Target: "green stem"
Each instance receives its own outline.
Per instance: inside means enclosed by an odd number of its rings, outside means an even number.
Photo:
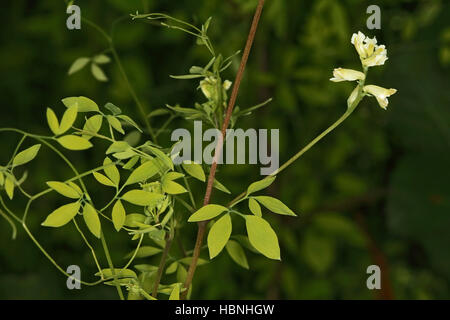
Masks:
[[[185,186],[186,184],[186,188],[188,191],[189,197],[192,204],[194,210],[196,209],[196,205],[194,197],[189,184],[188,180],[184,175],[183,179],[184,179]]]
[[[145,234],[141,235],[140,239],[136,248],[133,255],[132,256],[128,262],[122,269],[123,270],[127,269],[131,264],[134,260],[139,250],[143,240],[144,236],[144,235]]]
[[[302,156],[316,144],[335,129],[351,115],[358,105],[364,96],[362,89],[364,85],[364,82],[362,82],[356,99],[353,103],[341,117],[313,140],[309,144],[303,148],[287,161],[277,170],[264,178],[267,179],[276,175],[283,171],[291,165]],[[239,195],[228,204],[229,208],[235,206],[238,202],[242,201],[246,194],[246,192],[243,192]]]
[[[98,261],[95,251],[92,246],[87,239],[82,231],[78,225],[75,218],[74,217],[73,221],[77,230],[80,234],[83,240],[91,252],[97,268],[103,279],[103,273]]]
[[[4,212],[0,208],[0,215],[4,217],[5,219],[10,225],[12,229],[12,239],[15,240],[17,235],[17,229],[15,224],[13,220]]]
[[[121,288],[117,282],[117,278],[115,269],[111,258],[107,244],[102,230],[101,235],[101,240],[102,244],[109,267],[111,270],[115,283],[116,288],[119,296],[121,300],[124,300],[124,296]]]

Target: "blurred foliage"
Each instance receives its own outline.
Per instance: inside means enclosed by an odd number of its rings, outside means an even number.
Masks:
[[[280,128],[280,161],[286,160],[336,119],[345,109],[345,102],[352,89],[351,84],[334,85],[328,81],[335,66],[357,67],[354,50],[350,44],[351,34],[359,30],[387,45],[389,60],[385,66],[373,71],[369,76],[400,91],[391,99],[388,112],[381,110],[372,99],[366,99],[344,125],[281,175],[269,191],[302,215],[296,219],[273,216],[270,221],[278,231],[283,260],[277,263],[249,253],[250,270],[241,269],[225,254],[198,269],[193,288],[195,297],[201,299],[223,298],[227,299],[272,298],[297,299],[372,299],[380,295],[366,288],[366,266],[380,263],[380,251],[388,280],[382,294],[391,289],[394,299],[450,299],[450,238],[447,230],[450,226],[450,108],[449,72],[450,60],[450,2],[435,0],[393,0],[375,1],[382,9],[382,30],[366,29],[366,8],[374,1],[354,0],[267,0],[266,6],[237,103],[244,109],[273,96],[275,101],[237,124],[242,128]],[[47,106],[58,107],[63,96],[85,95],[103,104],[110,101],[138,119],[139,113],[115,63],[101,65],[109,82],[98,82],[86,68],[69,77],[67,73],[73,61],[80,57],[90,57],[103,53],[108,45],[99,33],[85,23],[79,31],[69,31],[65,25],[66,17],[64,1],[15,0],[4,3],[1,13],[0,87],[2,99],[0,127],[16,127],[39,134],[46,132],[45,111]],[[170,79],[168,74],[185,74],[189,66],[205,64],[208,54],[183,33],[128,19],[130,13],[161,12],[198,24],[213,16],[210,35],[219,51],[228,56],[243,47],[256,0],[163,1],[159,0],[103,0],[99,1],[77,1],[83,15],[108,30],[117,18],[124,17],[115,26],[114,42],[132,83],[148,111],[179,102],[188,107],[196,100],[189,82]],[[18,240],[12,241],[8,223],[0,221],[0,298],[81,299],[115,299],[114,289],[102,286],[75,291],[66,290],[65,281],[19,228]],[[76,230],[67,229],[38,232],[41,241],[62,265],[82,264],[82,276],[92,281],[95,268]],[[235,195],[260,175],[257,166],[233,165],[219,168],[218,177]],[[47,178],[62,179],[67,175],[66,168],[44,153],[32,164],[33,179],[27,182],[32,191],[40,190]],[[55,205],[50,198],[36,203],[29,220],[34,231]],[[119,261],[131,250],[126,239],[107,231],[114,260]],[[2,134],[0,161],[4,162],[19,137]],[[81,169],[89,168],[93,159],[99,160],[103,155],[90,151],[74,158]],[[193,248],[196,230],[194,226],[182,241],[186,250]],[[226,78],[233,79],[238,66],[237,59]],[[178,118],[172,128],[185,127],[186,122]],[[155,127],[162,127],[164,117],[151,121]],[[223,201],[231,200],[217,192],[214,197]],[[197,188],[194,193],[200,197],[204,190]],[[167,143],[171,135],[167,130],[164,138]]]

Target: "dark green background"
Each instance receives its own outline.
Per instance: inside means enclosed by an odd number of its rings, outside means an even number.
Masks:
[[[383,111],[373,98],[366,98],[345,124],[279,176],[267,193],[276,196],[300,214],[298,218],[269,217],[280,238],[283,262],[274,262],[249,252],[250,271],[239,268],[224,252],[209,265],[198,267],[192,297],[200,299],[370,299],[380,297],[402,299],[450,299],[450,151],[449,67],[450,63],[450,3],[446,1],[394,0],[384,1],[342,0],[267,0],[260,26],[238,100],[240,107],[248,107],[274,96],[273,103],[240,122],[238,128],[280,128],[280,161],[285,161],[330,124],[345,110],[345,103],[353,84],[329,82],[334,67],[359,68],[358,56],[350,42],[351,34],[359,30],[387,45],[389,59],[384,67],[372,68],[367,82],[399,90],[390,100],[388,111]],[[107,44],[95,30],[83,23],[80,31],[69,31],[65,25],[67,16],[64,1],[16,1],[3,1],[1,12],[0,86],[1,106],[0,127],[15,127],[38,134],[49,134],[44,112],[49,105],[60,114],[64,108],[60,100],[66,96],[84,95],[101,104],[111,101],[138,120],[139,113],[114,62],[103,67],[110,80],[107,84],[96,81],[86,69],[68,78],[67,71],[73,61],[80,56],[92,56],[104,50]],[[168,74],[185,74],[191,65],[207,64],[207,52],[186,34],[127,19],[116,27],[115,43],[131,81],[148,112],[167,103],[190,107],[202,96],[194,92],[197,82],[172,80]],[[143,0],[104,0],[100,1],[76,1],[85,16],[108,30],[115,19],[139,11],[164,12],[199,25],[212,15],[211,38],[220,52],[229,56],[242,47],[257,0]],[[101,286],[75,291],[66,290],[64,277],[49,263],[20,228],[17,240],[11,241],[9,225],[0,220],[0,299],[61,299],[116,298],[115,288]],[[68,227],[55,231],[41,228],[40,223],[55,206],[55,200],[51,198],[36,204],[31,213],[30,227],[61,265],[80,264],[85,280],[94,280],[94,269],[89,253],[75,231]],[[42,152],[29,168],[30,174],[26,185],[33,193],[43,190],[45,181],[61,179],[68,174],[66,167]],[[236,195],[251,182],[259,178],[257,165],[221,167],[217,177]],[[125,234],[117,236],[107,229],[113,257],[119,266],[132,245]],[[83,153],[69,153],[80,170],[96,167],[104,153],[102,148]],[[381,292],[366,289],[366,267],[372,264],[381,265],[385,281]],[[366,7],[377,3],[382,9],[382,30],[366,30]],[[0,142],[0,162],[5,165],[19,136],[2,134]],[[182,240],[186,248],[193,248],[196,227],[188,225]],[[231,198],[215,192],[214,203],[227,203]],[[236,63],[226,74],[233,81],[237,67]],[[197,184],[195,194],[200,201],[204,186]],[[191,126],[180,119],[171,128]],[[24,203],[17,199],[11,206],[20,209]],[[100,188],[97,197],[106,198]],[[162,124],[158,120],[152,123],[156,128]],[[102,263],[107,263],[99,250]]]

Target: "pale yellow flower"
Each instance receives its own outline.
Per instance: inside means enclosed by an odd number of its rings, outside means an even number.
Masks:
[[[216,99],[217,97],[217,79],[213,77],[208,77],[201,81],[200,82],[200,87],[203,93],[207,99],[212,100]],[[229,90],[232,84],[232,82],[228,80],[227,80],[223,82],[223,88],[225,91]]]
[[[338,68],[334,69],[333,74],[334,77],[330,79],[331,81],[336,82],[349,81],[364,80],[366,76],[362,72],[350,69],[349,69]]]
[[[387,51],[384,45],[377,45],[377,41],[375,37],[371,39],[365,36],[362,32],[359,32],[352,35],[351,42],[355,47],[360,57],[362,64],[366,67],[370,67],[382,65],[388,60]]]
[[[352,35],[351,42],[355,47],[358,53],[361,58],[366,58],[366,51],[364,45],[364,41],[366,38],[366,37],[363,33],[359,31],[358,34],[355,33]]]
[[[212,77],[208,77],[204,80],[200,81],[200,87],[203,93],[207,99],[212,99],[216,92],[216,87],[217,79],[216,79]]]
[[[225,80],[223,84],[223,86],[225,90],[229,90],[231,88],[232,82],[228,80]]]
[[[380,106],[384,109],[386,109],[388,105],[388,97],[389,97],[396,93],[398,91],[395,89],[388,89],[374,85],[366,85],[368,86],[364,86],[364,92],[375,97],[377,100]]]

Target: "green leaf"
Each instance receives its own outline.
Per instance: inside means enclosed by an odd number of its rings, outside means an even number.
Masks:
[[[248,237],[249,236],[241,235],[236,235],[232,237],[237,241],[245,248],[255,253],[259,253],[252,245],[249,240]]]
[[[174,170],[174,166],[172,161],[170,157],[168,156],[163,152],[157,148],[147,145],[147,148],[159,159],[169,168],[172,170]]]
[[[175,272],[177,270],[178,266],[178,262],[176,261],[175,261],[171,263],[167,268],[165,273],[167,274],[171,274]]]
[[[112,220],[116,231],[120,231],[120,230],[123,226],[125,222],[126,217],[126,213],[122,203],[120,200],[117,200],[113,208],[112,213]]]
[[[195,79],[199,78],[203,78],[203,75],[194,75],[190,74],[192,75],[170,75],[171,78],[181,80]]]
[[[107,55],[101,54],[100,55],[96,55],[93,59],[93,61],[97,64],[106,64],[111,62],[111,60]]]
[[[220,205],[213,204],[209,204],[196,211],[196,212],[192,214],[188,220],[188,222],[196,222],[208,220],[212,219],[216,217],[222,213],[228,210],[227,208]]]
[[[144,163],[134,170],[129,177],[126,182],[125,185],[129,185],[149,179],[159,172],[159,168],[156,165],[153,160],[151,160]]]
[[[235,114],[234,116],[238,117],[243,116],[249,115],[254,111],[255,111],[260,108],[266,105],[272,101],[273,99],[271,98],[259,104],[254,106],[240,111]]]
[[[88,228],[92,234],[96,237],[100,239],[101,233],[101,223],[97,212],[93,206],[88,203],[87,202],[84,206],[83,215],[84,220]]]
[[[268,177],[264,179],[253,183],[248,187],[247,191],[247,195],[249,195],[256,192],[264,189],[271,185],[275,180],[276,178],[276,176],[268,176]]]
[[[19,166],[27,163],[33,160],[37,155],[39,151],[41,146],[40,144],[37,144],[33,146],[26,149],[27,150],[22,151],[15,156],[13,160],[13,166]]]
[[[169,297],[169,300],[180,300],[180,284],[175,284],[175,285]]]
[[[187,191],[183,186],[175,182],[171,181],[164,181],[162,184],[163,191],[168,194],[175,195],[180,194],[188,192]]]
[[[275,198],[267,196],[258,196],[253,198],[256,199],[256,200],[269,210],[280,215],[297,216],[295,213],[279,200]]]
[[[265,256],[271,259],[280,260],[280,250],[278,242],[278,239],[276,234],[268,222],[260,217],[256,216],[248,215],[245,216],[246,222],[246,226],[249,240],[253,247]]]
[[[156,117],[164,115],[170,114],[170,111],[169,111],[165,109],[160,109],[162,108],[154,110],[147,115],[148,118]]]
[[[251,212],[256,216],[257,216],[261,217],[262,215],[261,208],[258,202],[252,198],[250,198],[249,201],[248,205]]]
[[[136,130],[134,130],[130,132],[124,137],[124,141],[125,141],[132,147],[138,146],[139,143],[142,137],[142,133]]]
[[[207,181],[206,180],[206,177],[203,169],[201,165],[194,162],[189,163],[185,162],[183,162],[182,165],[183,169],[191,176],[203,182]]]
[[[12,200],[14,195],[14,187],[15,189],[14,177],[7,175],[5,181],[5,190],[10,200]]]
[[[129,117],[125,115],[118,115],[117,117],[122,120],[129,124],[130,125],[134,127],[140,132],[142,133],[143,132],[139,126],[138,126],[136,122]]]
[[[116,166],[108,157],[106,157],[103,164],[105,166],[104,171],[108,178],[117,186],[119,185],[120,181],[120,175],[119,171]]]
[[[58,193],[66,197],[74,199],[78,199],[81,198],[82,194],[67,184],[62,182],[52,181],[50,181],[46,183],[49,187]]]
[[[126,151],[113,154],[113,157],[117,159],[122,160],[128,159],[133,157],[138,154],[135,152],[130,148],[131,149],[126,150]]]
[[[101,115],[94,115],[87,120],[83,128],[83,131],[87,132],[92,133],[92,135],[85,133],[82,137],[86,139],[90,139],[94,135],[98,133],[101,128],[103,121],[103,116]]]
[[[136,228],[141,226],[140,225],[140,224],[144,224],[146,217],[145,215],[136,213],[131,213],[133,214],[128,214],[126,217],[124,225],[128,227]]]
[[[114,275],[119,278],[133,278],[137,279],[137,275],[136,274],[133,270],[125,269],[119,269],[115,268],[114,271]],[[112,278],[113,276],[113,274],[112,269],[108,269],[103,269],[101,273],[99,272],[96,273],[95,276],[101,276],[102,273],[105,278]]]
[[[71,182],[67,182],[68,185],[79,193],[80,195],[84,193],[83,192],[79,186],[73,182],[69,181]]]
[[[71,75],[83,69],[90,61],[90,59],[85,57],[80,57],[73,62],[68,72],[68,75]]]
[[[0,187],[2,187],[4,185],[5,179],[3,172],[0,171]]]
[[[73,105],[66,110],[64,114],[59,127],[58,134],[63,134],[72,127],[77,117],[78,110],[78,106],[77,105]]]
[[[123,200],[136,205],[141,206],[151,206],[155,205],[159,202],[164,199],[164,196],[160,194],[145,191],[141,190],[131,190],[124,194],[122,197]]]
[[[232,240],[229,240],[226,246],[226,249],[232,260],[240,266],[246,269],[249,269],[247,258],[243,249],[240,244],[236,241]]]
[[[68,135],[58,138],[57,140],[63,147],[69,150],[78,151],[85,150],[90,148],[93,146],[92,143],[85,139],[81,137],[73,135]]]
[[[223,249],[227,243],[231,235],[232,229],[232,224],[230,215],[226,214],[214,223],[209,232],[207,240],[210,255],[210,259],[212,259],[218,255]]]
[[[215,179],[213,183],[213,186],[214,188],[219,190],[225,193],[230,194],[232,193],[222,184],[216,179]]]
[[[101,68],[95,63],[92,63],[91,66],[91,72],[95,79],[102,82],[107,82],[108,80],[107,76],[105,74]]]
[[[123,141],[117,141],[113,143],[112,143],[108,149],[107,148],[106,154],[118,153],[123,152],[130,149],[131,148],[129,144],[127,142]]]
[[[153,256],[162,252],[162,249],[150,246],[141,246],[138,250],[136,256],[136,258],[146,258],[152,256]],[[134,254],[135,251],[131,251],[126,257],[127,258],[131,258]]]
[[[122,134],[126,134],[125,133],[123,129],[122,125],[119,120],[116,117],[109,115],[108,114],[107,119],[108,123],[117,131]]]
[[[46,117],[47,115],[47,120],[49,127],[54,134],[57,135],[59,134],[59,122],[56,115],[52,109],[51,108],[47,108]]]
[[[139,160],[140,158],[139,156],[135,156],[129,160],[122,168],[126,170],[131,170]]]
[[[154,272],[158,270],[158,267],[156,266],[151,265],[147,264],[136,264],[138,265],[134,265],[134,268],[139,271],[143,273],[150,273]]]
[[[78,112],[99,112],[99,110],[98,106],[95,102],[88,98],[81,96],[79,97],[69,97],[62,100],[63,104],[68,108],[76,104],[78,105]]]
[[[51,227],[60,227],[65,225],[71,221],[75,217],[79,211],[80,207],[80,202],[76,202],[72,203],[62,206],[51,213],[42,224],[42,226]]]
[[[169,172],[163,176],[163,180],[171,181],[184,177],[184,174],[177,172]]]
[[[188,266],[192,263],[192,257],[184,257],[186,258],[179,259],[178,262],[181,263],[182,263]],[[208,262],[207,260],[199,258],[197,262],[197,265],[200,266],[207,264]]]
[[[122,112],[122,110],[118,107],[112,103],[108,102],[109,103],[106,103],[104,107],[110,111],[114,116],[120,115]]]
[[[100,183],[106,186],[115,187],[116,185],[116,184],[112,182],[109,178],[102,174],[97,172],[93,172],[93,175],[96,180]]]

